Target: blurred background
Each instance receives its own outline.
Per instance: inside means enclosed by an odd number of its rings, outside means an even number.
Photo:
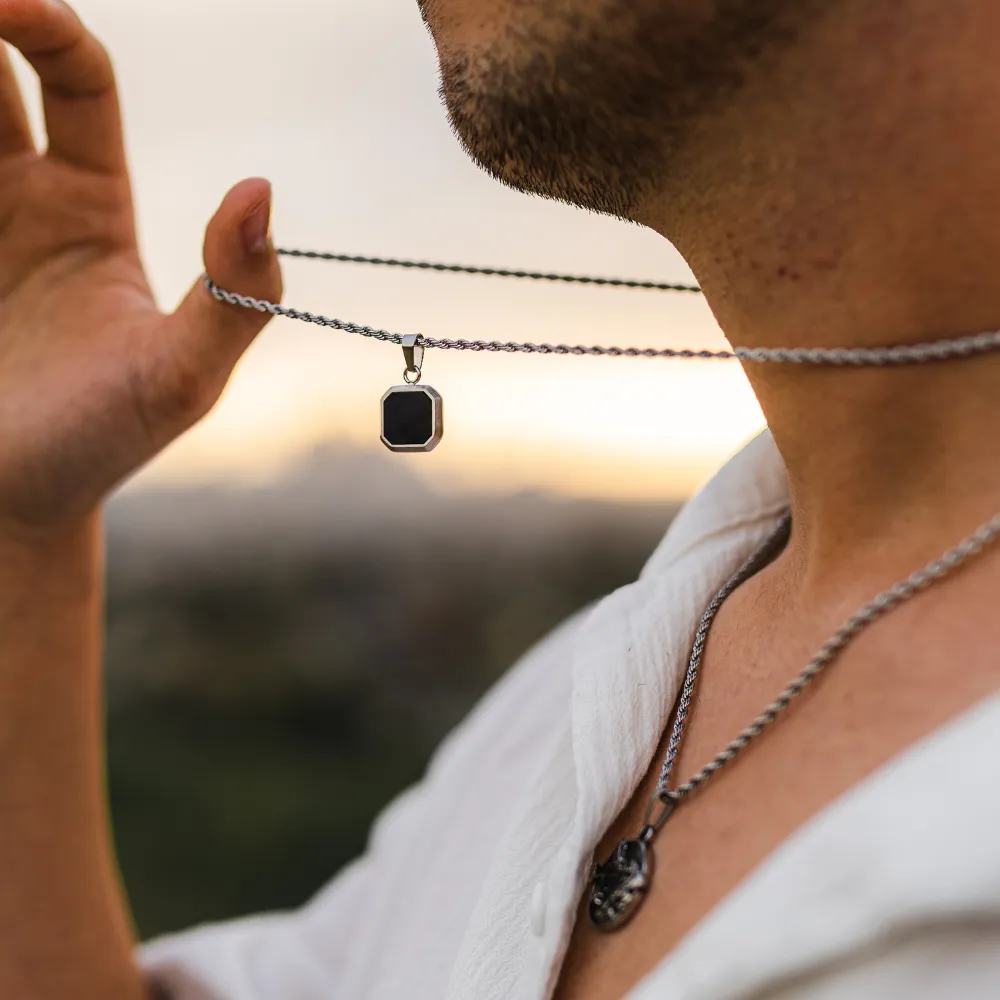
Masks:
[[[634,578],[683,499],[763,423],[740,369],[731,363],[428,353],[424,375],[447,399],[446,439],[432,455],[392,456],[378,442],[378,400],[403,369],[399,348],[283,320],[273,323],[246,357],[215,413],[121,490],[109,508],[108,692],[110,792],[122,867],[143,936],[252,911],[301,904],[363,845],[370,819],[398,790],[419,777],[436,743],[522,652],[567,614]],[[439,102],[435,57],[412,0],[76,0],[76,7],[110,49],[119,72],[144,252],[162,306],[172,308],[199,274],[203,227],[231,183],[258,174],[275,183],[275,240],[282,246],[662,280],[690,280],[684,261],[662,239],[642,229],[507,191],[473,168],[452,137]],[[367,324],[435,336],[662,346],[723,346],[710,312],[697,296],[556,286],[305,262],[286,264],[286,303]]]

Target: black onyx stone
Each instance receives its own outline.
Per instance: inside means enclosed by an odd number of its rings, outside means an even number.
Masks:
[[[440,397],[432,389],[422,387],[411,389],[393,389],[386,394],[382,402],[382,438],[389,448],[406,450],[429,450],[436,444],[440,434]]]
[[[395,445],[423,445],[433,436],[433,402],[425,392],[391,392],[383,402],[383,432],[386,440]]]

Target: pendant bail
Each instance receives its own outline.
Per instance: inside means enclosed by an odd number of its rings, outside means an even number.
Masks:
[[[401,341],[404,357],[405,366],[404,373],[404,381],[408,384],[415,384],[420,381],[425,349],[420,342],[420,335],[402,335]]]
[[[670,817],[676,808],[678,801],[674,793],[667,789],[659,789],[649,801],[646,811],[642,830],[638,838],[648,843],[662,827]]]

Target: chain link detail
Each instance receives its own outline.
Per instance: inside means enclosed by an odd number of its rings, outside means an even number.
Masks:
[[[784,688],[770,705],[710,761],[689,779],[675,789],[668,786],[683,738],[709,631],[722,604],[735,589],[770,562],[786,543],[790,530],[790,514],[786,514],[770,537],[753,553],[722,588],[706,609],[697,630],[654,800],[678,803],[694,792],[736,757],[780,716],[813,680],[817,678],[861,632],[899,605],[948,575],[1000,537],[1000,514],[996,515],[944,554],[878,595],[852,615],[827,641],[796,677]]]
[[[419,344],[426,348],[495,352],[570,355],[605,355],[610,356],[692,358],[707,359],[733,359],[736,355],[731,351],[607,347],[559,344],[543,344],[493,341],[439,339],[420,335]],[[204,281],[208,290],[216,300],[232,305],[355,334],[388,343],[400,345],[404,335],[334,318],[322,316],[224,290],[205,274]]]
[[[440,349],[533,354],[714,360],[738,360],[746,362],[836,366],[841,367],[890,366],[934,362],[966,357],[1000,350],[1000,330],[974,335],[907,345],[866,348],[738,348],[730,350],[616,347],[435,338],[418,335],[421,347]],[[222,289],[206,274],[203,279],[209,292],[216,300],[227,304],[330,328],[397,345],[401,344],[404,335],[284,306]],[[279,250],[285,256],[351,261],[512,277],[670,290],[700,291],[694,287],[559,275],[550,275],[374,258],[352,257],[307,251]]]
[[[277,249],[278,255],[294,258],[384,266],[406,269],[415,269],[530,280],[647,290],[696,293],[702,292],[698,285],[683,283],[669,283],[572,275],[559,273],[546,273],[449,264],[402,259],[371,257],[289,249]]]

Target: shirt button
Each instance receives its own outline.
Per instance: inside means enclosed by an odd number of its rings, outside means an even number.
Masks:
[[[542,882],[536,885],[532,895],[530,914],[532,932],[539,938],[544,937],[548,896],[546,883]]]

